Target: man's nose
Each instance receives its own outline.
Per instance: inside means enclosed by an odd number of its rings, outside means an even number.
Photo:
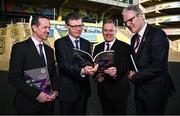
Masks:
[[[45,30],[48,32],[50,32],[50,29],[48,28]]]

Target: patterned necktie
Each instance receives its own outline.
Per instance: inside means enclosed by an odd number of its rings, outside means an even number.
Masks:
[[[42,47],[44,46],[41,44],[39,44],[39,48],[40,52],[39,55],[40,53],[41,63],[42,61],[42,66],[46,66],[46,64],[43,52]]]
[[[78,42],[80,41],[78,40],[73,41],[75,42],[75,48],[79,49]]]
[[[135,40],[135,44],[134,48],[135,54],[139,46],[140,42],[140,35],[139,34],[135,34],[134,36]]]
[[[110,44],[108,43],[106,43],[106,51],[110,50]]]

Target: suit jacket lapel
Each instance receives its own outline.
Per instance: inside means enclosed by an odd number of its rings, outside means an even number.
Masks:
[[[134,35],[131,40],[131,45],[130,43],[131,51],[132,54],[135,58],[135,53],[134,48],[135,40]]]
[[[104,51],[105,47],[104,49],[105,45],[105,42],[103,42],[100,46],[99,52]]]
[[[84,39],[80,37],[79,39],[80,41],[80,49],[83,50],[87,52],[87,49],[89,51],[87,48],[86,44],[87,45],[86,43],[85,45],[85,40],[82,40]]]
[[[71,40],[67,34],[66,39],[65,43],[66,47],[66,48],[68,52],[67,54],[73,58],[73,50],[74,46]]]
[[[88,46],[84,46],[84,44],[82,38],[79,38],[80,42],[80,49],[82,50],[86,50],[84,49]]]
[[[133,36],[131,40],[131,48],[134,49],[135,41],[135,36]]]
[[[115,50],[115,48],[117,45],[117,39],[116,39],[112,46],[110,50]]]
[[[67,47],[69,47],[71,49],[75,48],[74,47],[74,46],[71,40],[67,34],[66,38],[67,42]]]
[[[31,51],[34,55],[35,56],[31,56],[37,58],[38,58],[40,63],[40,56],[35,45],[34,44],[31,38],[30,37],[27,41],[29,47]]]
[[[51,55],[50,57],[51,54],[46,44],[44,44],[45,53],[47,62],[47,66],[48,66],[52,65],[50,64],[51,62],[50,63],[51,59]]]

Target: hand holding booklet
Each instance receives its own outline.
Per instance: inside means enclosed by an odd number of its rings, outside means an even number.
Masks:
[[[74,48],[73,50],[73,54],[74,58],[76,58],[79,62],[79,64],[84,66],[88,65],[93,66],[96,64],[99,64],[98,72],[104,72],[105,69],[113,65],[114,51],[115,50],[103,51],[99,53],[93,58],[93,56],[85,51],[78,49]]]
[[[49,74],[47,68],[48,67],[41,67],[43,68],[38,68],[24,71],[24,77],[26,81],[27,84],[29,84],[29,86],[32,86],[40,90],[41,91],[46,93],[50,95],[53,93],[51,84]]]

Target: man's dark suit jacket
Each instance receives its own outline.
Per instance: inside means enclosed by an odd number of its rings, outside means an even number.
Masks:
[[[28,39],[22,42],[17,43],[13,45],[11,54],[9,72],[9,81],[17,90],[17,92],[15,98],[15,104],[14,104],[17,110],[21,112],[23,114],[32,114],[36,112],[40,111],[44,104],[40,103],[36,100],[40,92],[39,90],[33,87],[31,87],[25,82],[24,77],[24,71],[36,68],[38,68],[42,67],[40,56],[31,38]],[[47,65],[48,69],[52,85],[54,90],[57,90],[57,85],[55,85],[56,72],[55,71],[54,53],[52,48],[51,48],[45,44],[44,43],[45,53],[46,51]],[[49,104],[52,105],[52,103],[45,103],[44,105],[45,105]]]
[[[77,61],[74,59],[73,54],[73,50],[74,46],[68,35],[55,41],[55,52],[58,65],[59,69],[59,78],[60,82],[59,87],[60,85],[60,93],[59,100],[65,102],[74,102],[80,94],[87,96],[87,97],[90,96],[90,86],[89,79],[86,75],[86,77],[81,77],[80,72],[82,67],[84,66],[79,66]],[[90,42],[82,38],[80,38],[80,49],[85,51],[89,53],[91,53]]]
[[[117,75],[115,79],[107,75],[105,76],[105,80],[103,82],[99,83],[98,84],[98,94],[99,96],[103,96],[105,92],[106,97],[108,97],[110,99],[120,99],[128,96],[130,89],[127,74],[129,69],[130,61],[130,46],[127,44],[123,42],[116,39],[114,43],[111,48],[111,50],[115,50],[114,61],[114,65],[117,69]],[[99,53],[99,52],[104,51],[105,42],[102,43],[96,46],[94,52],[93,56],[94,56]]]
[[[172,94],[173,85],[168,70],[168,56],[169,46],[168,39],[165,33],[165,32],[160,29],[153,27],[148,24],[146,28],[143,36],[138,50],[136,54],[134,52],[133,54],[135,62],[136,62],[137,68],[139,72],[133,76],[132,82],[135,84],[135,95],[138,95],[142,100],[152,102],[155,100],[154,102],[158,102],[164,98],[165,97],[167,97]],[[131,47],[133,50],[133,47],[135,43],[135,39],[134,36],[131,40]]]

